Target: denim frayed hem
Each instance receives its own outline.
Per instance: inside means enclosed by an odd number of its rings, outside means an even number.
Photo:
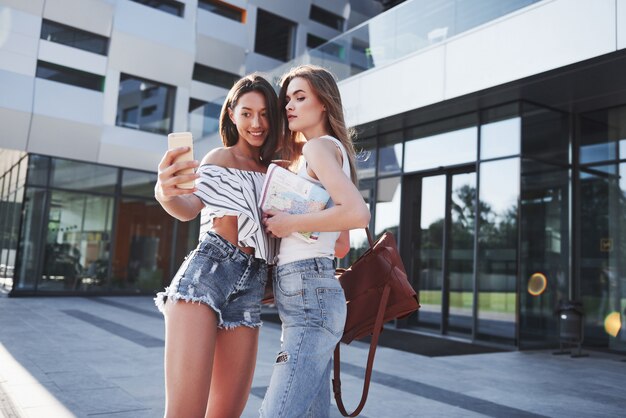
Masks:
[[[223,327],[224,323],[221,311],[216,308],[212,300],[207,297],[197,297],[185,295],[178,293],[169,292],[169,287],[163,292],[159,292],[154,299],[155,304],[160,312],[164,314],[164,309],[166,300],[176,304],[180,300],[189,303],[193,303],[204,304],[213,310],[218,315],[218,327]]]
[[[250,328],[260,328],[263,324],[262,320],[257,323],[254,323],[249,321],[241,320],[243,321],[231,322],[225,322],[218,325],[218,328],[221,329],[229,330],[234,329],[238,327],[243,326]]]

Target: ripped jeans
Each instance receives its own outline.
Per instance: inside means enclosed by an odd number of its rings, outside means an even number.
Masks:
[[[205,304],[214,310],[218,317],[218,328],[227,329],[239,326],[258,327],[262,324],[260,317],[261,306],[260,302],[263,294],[267,277],[267,265],[265,261],[247,254],[216,233],[208,232],[199,243],[197,248],[190,253],[182,264],[169,286],[162,292],[158,293],[155,302],[159,310],[163,311],[165,303],[173,303],[180,300]]]
[[[277,266],[274,277],[274,297],[282,323],[282,345],[275,362],[269,386],[260,410],[260,416],[268,418],[299,417],[325,418],[329,416],[330,402],[330,372],[333,352],[343,333],[346,315],[346,302],[343,290],[334,275],[335,271],[333,260],[325,258],[313,258]]]

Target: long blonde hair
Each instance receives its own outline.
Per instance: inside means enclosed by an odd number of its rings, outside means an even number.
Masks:
[[[279,148],[282,158],[292,162],[298,159],[301,154],[304,141],[300,132],[293,132],[289,130],[285,109],[286,103],[286,95],[289,84],[293,79],[299,77],[305,79],[311,87],[315,95],[326,108],[326,129],[328,133],[338,139],[346,149],[350,166],[351,180],[356,186],[357,182],[357,176],[355,162],[355,151],[352,139],[354,133],[346,127],[340,93],[334,76],[327,70],[321,67],[313,65],[302,65],[292,69],[281,78],[281,87],[278,100],[281,111],[281,121],[282,133]]]

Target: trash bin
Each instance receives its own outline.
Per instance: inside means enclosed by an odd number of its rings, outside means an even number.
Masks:
[[[582,302],[571,300],[566,301],[561,300],[555,311],[558,317],[559,338],[560,350],[552,354],[571,354],[572,357],[582,357],[587,355],[581,353],[581,347],[583,339],[584,321],[584,312]],[[564,345],[577,346],[577,354],[564,349]]]

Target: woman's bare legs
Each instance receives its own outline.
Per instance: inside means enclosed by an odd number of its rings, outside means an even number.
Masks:
[[[242,326],[231,329],[218,329],[213,366],[213,375],[208,407],[206,413],[206,418],[239,418],[244,409],[250,390],[255,369],[258,344],[259,329]]]
[[[206,305],[181,301],[174,303],[168,300],[165,306],[165,360],[166,418],[184,417],[189,418],[202,418],[205,414],[210,388],[217,329],[217,318],[215,312]]]

